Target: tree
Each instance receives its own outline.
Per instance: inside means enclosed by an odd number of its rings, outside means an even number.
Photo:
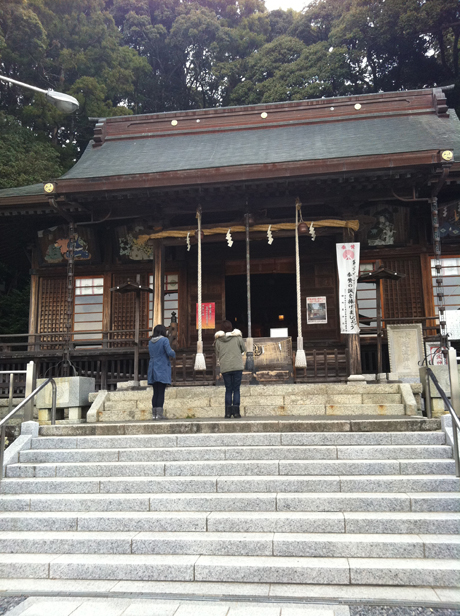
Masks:
[[[32,184],[58,177],[63,173],[59,161],[59,152],[54,148],[49,140],[45,140],[28,128],[22,126],[17,120],[12,117],[0,112],[0,189]]]

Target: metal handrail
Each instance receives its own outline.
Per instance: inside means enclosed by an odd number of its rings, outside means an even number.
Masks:
[[[431,379],[442,399],[446,408],[452,417],[453,425],[452,424],[453,431],[454,455],[456,472],[456,476],[460,478],[460,460],[458,444],[458,432],[460,429],[460,420],[456,412],[443,389],[441,387],[436,377],[431,369],[427,365],[427,374]],[[429,389],[426,397],[430,396]]]
[[[19,411],[31,401],[37,394],[40,391],[50,383],[52,386],[52,401],[51,424],[55,426],[56,416],[57,387],[54,379],[50,377],[40,385],[30,394],[14,409],[5,416],[0,422],[0,482],[3,477],[3,465],[5,446],[6,423]]]

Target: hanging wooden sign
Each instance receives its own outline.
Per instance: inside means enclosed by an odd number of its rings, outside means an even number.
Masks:
[[[202,311],[202,329],[215,329],[215,303],[214,302],[210,303],[201,303]],[[198,329],[199,305],[197,302],[196,307],[196,329]]]

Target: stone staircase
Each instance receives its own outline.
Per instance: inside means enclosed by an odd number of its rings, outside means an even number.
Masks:
[[[364,381],[351,384],[327,383],[318,384],[248,385],[241,387],[241,415],[245,417],[280,416],[319,416],[385,415],[394,416],[413,415],[420,411],[421,384],[391,383],[368,384]],[[118,391],[110,392],[106,391],[90,394],[91,407],[87,417],[88,422],[107,422],[132,420],[151,420],[152,388],[147,386],[147,382],[140,382],[145,387],[140,390],[125,388],[128,384],[120,383]],[[224,387],[208,386],[174,387],[166,389],[165,412],[166,416],[171,419],[215,418],[224,416]]]
[[[38,438],[32,438],[31,448],[20,452],[19,462],[8,466],[0,490],[0,578],[38,578],[58,580],[159,580],[198,582],[233,582],[282,584],[423,586],[454,587],[460,586],[460,482],[455,476],[453,456],[438,421],[415,418],[371,420],[170,422],[42,427]]]

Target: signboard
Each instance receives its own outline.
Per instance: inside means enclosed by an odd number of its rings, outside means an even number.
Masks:
[[[460,340],[460,310],[446,310],[444,314],[445,314],[446,324],[446,330],[450,340]]]
[[[210,303],[201,303],[202,313],[202,329],[215,329],[215,303],[214,302]],[[198,329],[199,305],[197,302],[196,307],[196,329]]]
[[[427,360],[428,365],[447,365],[447,361],[442,352],[440,347],[439,342],[427,342],[425,344]]]
[[[264,337],[263,338],[253,338],[254,350],[254,365],[257,370],[271,369],[280,370],[292,370],[292,339],[289,337],[272,338]],[[243,359],[244,365],[246,360],[246,354],[243,354]]]
[[[339,306],[341,334],[356,334],[360,331],[357,319],[356,304],[356,290],[359,273],[360,243],[341,243],[336,245],[337,259],[339,282]]]
[[[325,295],[320,297],[306,297],[307,309],[307,324],[327,324],[327,305]]]

